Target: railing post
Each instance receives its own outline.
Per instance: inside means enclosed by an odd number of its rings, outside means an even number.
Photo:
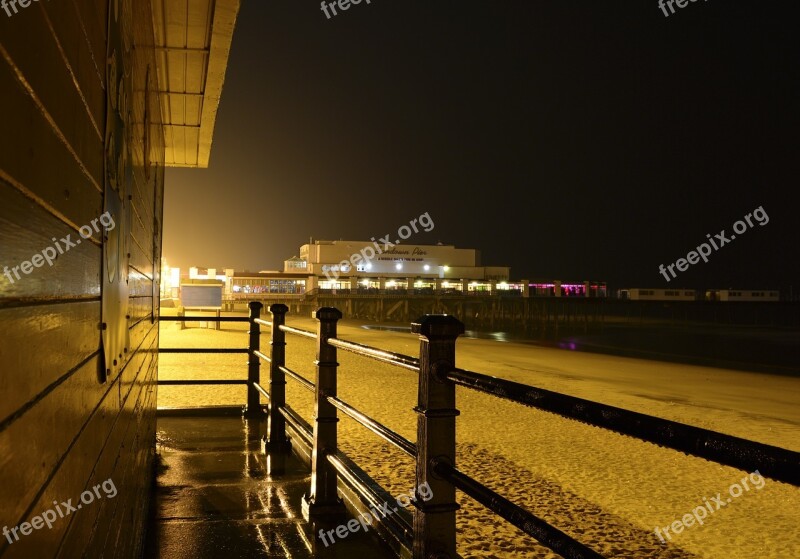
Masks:
[[[337,494],[337,473],[325,456],[337,450],[337,409],[327,400],[327,396],[337,396],[337,349],[327,343],[327,339],[336,337],[338,320],[342,318],[342,314],[338,309],[330,307],[321,307],[314,314],[318,321],[317,342],[317,357],[315,363],[317,367],[315,393],[311,484],[309,492],[303,499],[303,513],[306,519],[317,517],[343,513],[345,509]]]
[[[283,474],[285,470],[285,459],[290,446],[287,439],[285,419],[280,410],[286,405],[286,382],[285,375],[280,368],[285,366],[285,333],[280,328],[285,322],[285,316],[288,310],[286,305],[278,303],[270,305],[269,310],[272,316],[272,334],[270,344],[270,385],[269,392],[270,396],[268,421],[266,450],[268,454],[268,471],[269,475]]]
[[[260,325],[254,321],[260,317],[260,313],[263,306],[261,302],[253,301],[248,304],[250,310],[249,321],[250,326],[249,335],[248,379],[247,416],[251,418],[259,417],[261,415],[260,400],[260,393],[254,388],[253,383],[260,383],[260,359],[254,352],[260,350]]]
[[[456,512],[459,507],[455,499],[455,486],[437,476],[432,469],[434,460],[447,462],[455,467],[455,419],[459,412],[455,406],[455,384],[443,378],[448,370],[455,366],[455,343],[458,336],[464,332],[464,324],[454,317],[447,315],[425,315],[412,324],[412,332],[420,335],[420,366],[417,413],[418,413],[416,478],[417,488],[429,485],[432,496],[428,501],[415,500],[413,555],[413,559],[456,559]]]

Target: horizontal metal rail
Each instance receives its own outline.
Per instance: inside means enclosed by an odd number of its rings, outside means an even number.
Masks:
[[[299,383],[305,388],[313,392],[315,389],[315,384],[299,374],[294,371],[283,366],[279,366],[279,370],[291,378]]]
[[[271,363],[271,358],[262,352],[258,350],[254,350],[253,353],[255,355],[261,359],[268,363]]]
[[[455,368],[446,373],[446,378],[462,386],[586,423],[719,463],[750,472],[758,470],[761,475],[800,487],[800,453],[681,423],[546,390],[515,382],[461,369]]]
[[[336,453],[326,453],[326,458],[340,476],[350,484],[361,497],[367,508],[376,511],[381,510],[386,503],[395,501],[382,487],[378,485],[378,490],[370,486],[367,481],[372,479],[356,465],[351,459],[338,450]],[[410,521],[410,513],[401,508],[393,510],[394,514],[382,518],[380,522],[386,525],[393,526],[395,531],[403,538],[409,540],[413,540],[413,527]]]
[[[392,430],[362,413],[337,397],[327,396],[327,400],[334,406],[339,409],[354,420],[380,437],[387,442],[395,446],[410,456],[416,459],[417,453],[417,447],[416,445]]]
[[[210,353],[233,354],[247,354],[250,350],[246,348],[158,348],[159,353],[178,353],[182,354],[189,353]]]
[[[317,334],[314,332],[297,328],[292,327],[285,325],[281,325],[280,330],[284,332],[301,336],[313,339],[317,339]]]
[[[417,372],[419,369],[419,359],[409,356],[357,343],[334,338],[328,338],[327,343],[340,349],[396,366]]]
[[[253,382],[252,384],[253,388],[254,388],[269,401],[270,400],[270,396],[268,392],[258,383],[257,382]],[[247,380],[244,384],[248,384]]]
[[[263,325],[271,328],[273,324],[271,323],[273,322],[269,321],[263,319],[257,318],[259,319],[254,319],[254,322],[260,325]]]
[[[247,317],[236,316],[218,317],[214,315],[208,316],[161,316],[157,317],[159,321],[187,322],[249,322],[249,318]]]
[[[212,379],[206,380],[190,379],[184,380],[178,379],[180,380],[158,380],[157,385],[248,385],[248,380],[228,380]]]
[[[434,472],[483,505],[535,539],[567,559],[603,559],[602,555],[580,543],[551,525],[468,476],[446,462],[433,459],[433,466]]]
[[[308,425],[290,406],[287,405],[278,409],[278,410],[285,419],[287,424],[288,424],[303,437],[308,445],[313,447],[313,432]]]

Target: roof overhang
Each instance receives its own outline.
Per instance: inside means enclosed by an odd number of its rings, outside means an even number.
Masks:
[[[161,107],[165,139],[165,165],[176,167],[208,167],[214,127],[226,71],[235,23],[240,7],[240,0],[152,0],[156,55],[161,96]]]

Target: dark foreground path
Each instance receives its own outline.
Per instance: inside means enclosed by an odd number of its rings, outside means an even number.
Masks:
[[[339,523],[312,526],[304,521],[301,514],[301,499],[309,484],[310,473],[294,458],[289,461],[286,475],[274,479],[267,475],[257,432],[252,430],[253,423],[240,417],[159,417],[157,424],[159,464],[144,557],[149,558],[180,559],[224,558],[229,559],[280,558],[388,558],[393,556],[382,542],[361,531],[326,547],[313,534],[321,528],[335,528]]]

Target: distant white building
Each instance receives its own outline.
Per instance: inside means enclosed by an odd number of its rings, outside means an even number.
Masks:
[[[710,290],[706,292],[706,300],[725,301],[779,301],[779,291],[775,290],[744,290],[723,289],[719,290]]]
[[[629,288],[617,290],[617,297],[621,299],[644,301],[693,301],[702,299],[702,292],[690,289],[680,289],[674,288],[670,289],[658,288]],[[705,300],[714,301],[751,301],[779,301],[779,291],[771,290],[740,290],[725,289],[721,290],[710,290],[705,292]]]
[[[460,291],[491,291],[501,284],[504,289],[509,278],[510,268],[506,266],[481,266],[479,250],[457,248],[452,245],[403,245],[385,246],[376,241],[341,240],[335,241],[317,240],[300,247],[300,255],[284,261],[284,273],[307,274],[314,285],[307,285],[307,289],[420,289],[452,289]]]
[[[629,288],[619,290],[618,295],[619,299],[638,300],[645,301],[649,300],[656,301],[692,301],[697,300],[697,292],[692,289],[680,289],[674,288],[670,289],[658,288]]]
[[[301,270],[317,276],[347,275],[364,276],[384,275],[388,277],[401,277],[452,278],[505,281],[509,279],[510,268],[502,266],[482,266],[478,249],[464,249],[449,245],[400,245],[385,247],[376,241],[362,241],[344,240],[334,241],[318,240],[300,247],[300,256],[285,261],[285,272],[297,272]]]

